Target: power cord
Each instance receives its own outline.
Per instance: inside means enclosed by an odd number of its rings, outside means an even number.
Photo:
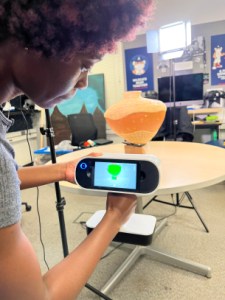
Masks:
[[[111,255],[114,251],[121,247],[124,243],[120,243],[107,253],[99,259],[102,260],[106,258]],[[86,222],[84,221],[80,221],[79,223],[84,230],[86,230]]]
[[[39,204],[39,187],[36,188],[37,191],[36,206],[38,218],[39,230],[39,237],[41,245],[42,245],[43,257],[44,262],[48,270],[49,270],[49,266],[46,259],[46,252],[44,243],[42,237],[42,226],[40,213]],[[22,106],[22,100],[20,95],[20,111],[23,118],[25,122],[26,126],[26,138],[29,150],[30,157],[32,165],[33,165],[33,159],[30,142],[29,141],[29,128],[28,123],[23,111]]]
[[[121,243],[116,246],[111,250],[103,256],[102,256],[100,260],[102,260],[110,256],[113,252],[121,247],[124,243]]]
[[[39,207],[39,187],[35,188],[37,189],[37,197],[36,201],[37,207],[36,205],[38,218],[39,226],[39,236],[42,247],[43,253],[43,259],[46,266],[48,270],[50,269],[46,259],[46,254],[45,247],[42,237],[42,228],[41,219]]]
[[[26,126],[26,139],[28,146],[30,157],[32,166],[34,164],[32,155],[31,146],[29,140],[29,128],[27,120],[21,107],[20,111],[23,118],[25,122]]]

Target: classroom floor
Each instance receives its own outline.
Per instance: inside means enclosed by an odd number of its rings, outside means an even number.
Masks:
[[[224,256],[225,242],[225,182],[211,187],[191,192],[195,204],[210,232],[207,234],[193,209],[176,208],[155,202],[146,208],[145,213],[154,215],[159,219],[168,216],[168,224],[156,238],[153,243],[155,248],[210,266],[213,270],[211,279],[160,263],[144,256],[139,259],[114,289],[108,295],[111,299],[120,300],[169,300],[181,299],[188,300],[193,299],[216,300],[224,299],[225,291],[225,260]],[[22,228],[30,240],[37,254],[43,274],[47,270],[43,257],[43,251],[40,239],[40,231],[37,210],[37,197],[41,220],[42,237],[45,249],[47,263],[51,267],[63,258],[62,245],[60,236],[58,215],[55,206],[56,198],[53,184],[39,188],[39,197],[36,189],[22,191],[22,199],[32,205],[32,210],[26,213],[23,206]],[[86,232],[81,223],[86,221],[97,210],[105,208],[105,198],[99,197],[78,196],[70,192],[62,191],[62,196],[65,197],[67,203],[65,207],[64,214],[67,231],[67,238],[70,251],[86,237]],[[125,247],[121,246],[99,262],[98,266],[88,282],[99,290],[126,258],[130,251]],[[78,298],[79,300],[96,299],[101,299],[85,287]],[[113,250],[115,245],[113,244],[106,252]],[[169,195],[162,198],[169,200]],[[149,200],[144,198],[144,204]],[[188,205],[188,200],[183,203]]]

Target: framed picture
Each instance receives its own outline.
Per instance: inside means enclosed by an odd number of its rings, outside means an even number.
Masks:
[[[54,129],[55,136],[54,139],[56,144],[60,143],[63,140],[70,140],[71,133],[69,125],[67,119],[67,115],[71,114],[84,113],[88,113],[92,114],[98,131],[98,138],[106,138],[106,125],[104,117],[105,107],[105,95],[104,78],[104,74],[98,74],[94,75],[88,75],[88,87],[83,90],[77,90],[76,94],[71,98],[64,101],[58,105],[53,109],[50,110],[52,125]]]

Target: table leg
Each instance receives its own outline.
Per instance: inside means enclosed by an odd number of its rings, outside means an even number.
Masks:
[[[135,213],[142,214],[143,214],[143,206],[142,197],[137,197],[137,204],[136,208]]]

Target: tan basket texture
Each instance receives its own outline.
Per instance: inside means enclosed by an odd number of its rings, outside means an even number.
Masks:
[[[123,134],[121,132],[120,136],[124,138],[127,142],[135,144],[146,144],[148,142],[155,136],[156,132],[144,131],[137,131],[135,132]]]

